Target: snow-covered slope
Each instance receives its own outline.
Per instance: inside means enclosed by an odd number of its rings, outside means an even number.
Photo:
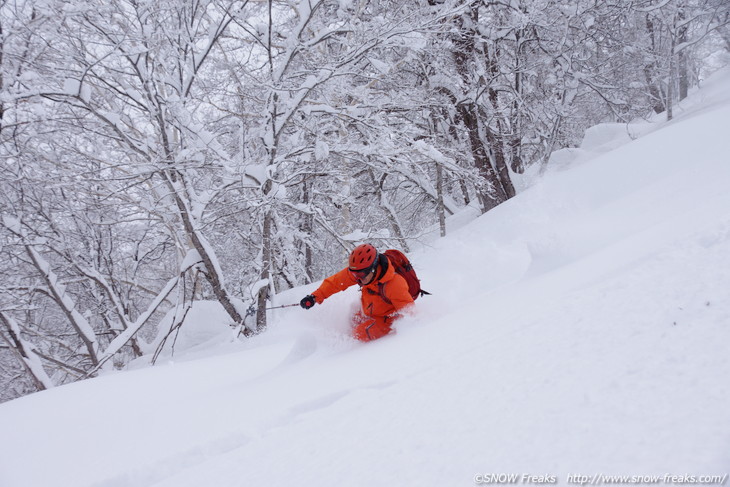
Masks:
[[[616,148],[599,136],[601,150],[550,173],[517,198],[411,255],[425,286],[434,295],[419,300],[417,315],[400,321],[395,335],[363,345],[347,339],[347,319],[358,296],[352,288],[307,312],[295,307],[275,313],[269,332],[241,344],[219,334],[155,367],[117,373],[0,404],[0,487],[80,486],[114,487],[416,485],[472,485],[486,474],[547,475],[566,485],[569,475],[723,475],[730,471],[730,195],[730,73],[724,71],[707,82],[672,123],[641,130],[645,135]],[[299,301],[315,284],[277,296],[280,304]]]

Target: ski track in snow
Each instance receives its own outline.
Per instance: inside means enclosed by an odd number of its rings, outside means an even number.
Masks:
[[[183,452],[178,452],[168,457],[142,467],[136,467],[117,476],[92,484],[93,487],[151,487],[157,485],[166,480],[173,479],[185,475],[187,471],[192,469],[242,448],[257,437],[265,436],[272,430],[284,428],[308,413],[329,407],[358,390],[354,389],[340,391],[294,405],[279,417],[269,423],[264,430],[258,431],[255,436],[237,433],[202,444]],[[368,388],[378,390],[397,385],[396,380],[374,385]]]

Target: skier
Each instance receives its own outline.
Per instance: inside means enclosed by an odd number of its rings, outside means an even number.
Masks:
[[[379,253],[373,245],[363,244],[355,248],[350,255],[348,267],[325,279],[319,288],[301,300],[300,305],[305,309],[311,309],[316,303],[320,304],[327,298],[356,284],[361,287],[361,301],[362,309],[352,317],[353,333],[354,337],[361,341],[374,340],[390,333],[393,321],[399,317],[401,313],[414,303],[414,299],[410,293],[406,279],[396,272],[388,257]]]

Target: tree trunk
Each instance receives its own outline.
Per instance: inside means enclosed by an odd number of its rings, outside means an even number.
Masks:
[[[66,317],[74,330],[82,341],[88,353],[89,358],[94,366],[99,365],[98,356],[98,344],[94,330],[77,308],[76,302],[73,299],[67,292],[66,287],[60,282],[58,277],[51,268],[50,263],[45,260],[31,245],[25,244],[24,247],[34,266],[42,277],[47,287],[48,292]]]
[[[718,28],[718,32],[720,36],[723,40],[725,45],[725,49],[730,52],[730,28],[726,25],[725,25]]]
[[[657,69],[656,55],[657,51],[656,38],[654,25],[648,13],[646,19],[646,24],[647,32],[649,36],[651,44],[651,48],[650,55],[654,57],[651,62],[644,66],[643,71],[649,92],[651,105],[654,112],[658,114],[664,112],[666,108],[664,102],[665,98],[662,93],[659,85],[655,78]]]
[[[686,98],[688,94],[689,82],[688,62],[687,58],[686,49],[682,49],[677,55],[677,72],[679,96],[678,100],[681,101]],[[687,25],[683,22],[687,19],[683,8],[680,8],[678,14],[678,21],[680,25],[678,32],[677,44],[681,46],[687,41]]]
[[[273,217],[271,211],[267,211],[264,217],[262,228],[262,243],[261,256],[262,258],[260,279],[265,283],[258,289],[257,302],[256,325],[256,333],[262,332],[267,326],[267,320],[266,309],[270,291],[272,284],[272,237]]]
[[[476,108],[474,103],[466,103],[459,105],[458,110],[468,134],[474,163],[480,175],[486,183],[487,187],[477,188],[477,196],[480,202],[482,213],[484,213],[495,207],[507,199],[501,184],[488,156],[487,151],[479,135],[478,119],[475,112]]]
[[[443,169],[441,165],[437,163],[436,166],[437,188],[437,197],[438,201],[437,206],[437,211],[439,220],[440,236],[443,237],[446,235],[446,231],[445,214],[444,208],[443,189]]]
[[[485,127],[486,136],[490,146],[492,156],[494,159],[494,167],[496,167],[496,173],[498,180],[501,200],[500,203],[515,196],[515,190],[513,186],[506,161],[504,147],[501,137],[494,133],[490,127]],[[498,127],[501,124],[497,123]]]
[[[506,201],[507,195],[502,180],[492,165],[488,152],[480,135],[480,123],[476,100],[464,100],[457,105],[457,111],[467,131],[474,163],[485,184],[477,188],[477,193],[483,213]],[[475,83],[471,78],[472,70],[470,65],[473,61],[476,51],[475,39],[478,35],[474,27],[478,25],[478,2],[473,2],[466,13],[459,17],[457,21],[458,31],[453,41],[455,46],[454,56],[456,68],[467,91]],[[492,147],[501,154],[495,158],[495,163],[504,162],[502,150]],[[488,136],[488,141],[491,145],[496,139],[489,140]]]
[[[311,282],[314,278],[313,266],[314,256],[312,247],[308,239],[304,239],[303,244],[303,249],[305,265],[305,271],[308,282]],[[303,235],[312,235],[314,223],[314,217],[310,214],[304,215],[304,221],[301,227]],[[311,183],[306,180],[302,183],[303,199],[304,205],[308,206],[311,202]]]
[[[187,208],[175,186],[177,183],[182,184],[181,178],[175,173],[171,171],[165,173],[166,179],[170,192],[174,199],[185,230],[193,246],[200,256],[205,267],[205,271],[204,275],[211,287],[216,298],[234,322],[234,323],[239,324],[243,323],[243,318],[238,311],[232,302],[223,282],[223,276],[219,273],[221,272],[216,263],[215,255],[212,255],[212,250],[204,237],[197,229]],[[243,333],[247,336],[252,334],[249,329],[245,329]]]
[[[37,390],[45,390],[48,388],[53,387],[53,383],[41,365],[38,358],[19,335],[19,328],[16,323],[12,322],[12,318],[0,311],[0,321],[6,328],[9,338],[0,330],[0,336],[7,344],[16,356],[31,378]]]
[[[669,62],[667,82],[666,101],[666,108],[667,120],[670,121],[673,119],[673,109],[675,85],[676,80],[675,73],[675,60],[674,49],[675,43],[673,38],[669,50]]]
[[[505,146],[503,141],[506,128],[501,118],[501,112],[499,104],[499,96],[492,83],[489,83],[488,91],[488,97],[494,116],[494,121],[496,128],[497,134],[490,128],[489,124],[485,124],[486,137],[490,147],[501,188],[504,194],[504,200],[509,199],[515,196],[515,191],[510,177],[505,154]],[[500,69],[497,62],[498,52],[496,47],[491,55],[487,46],[484,46],[484,56],[487,64],[487,68],[491,76],[492,80],[497,80],[500,75]]]
[[[524,173],[525,168],[522,158],[521,146],[522,136],[522,112],[521,108],[523,84],[522,79],[522,28],[516,32],[514,89],[510,125],[512,134],[509,140],[509,147],[511,159],[511,168],[515,173],[520,174]]]

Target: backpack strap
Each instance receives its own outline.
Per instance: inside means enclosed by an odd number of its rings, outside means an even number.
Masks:
[[[379,295],[387,304],[392,305],[392,301],[386,296],[385,292],[385,288],[386,284],[381,282],[378,282],[378,291],[375,291],[371,289],[367,288],[366,291],[371,295]]]
[[[385,285],[387,284],[379,282],[378,285],[378,292],[381,298],[388,304],[392,306],[392,301],[386,296],[385,291]]]

